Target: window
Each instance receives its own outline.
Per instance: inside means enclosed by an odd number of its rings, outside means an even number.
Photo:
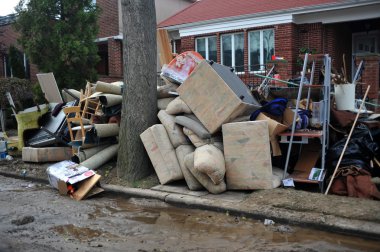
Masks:
[[[250,71],[259,71],[265,69],[265,64],[270,60],[272,55],[274,55],[274,30],[272,29],[270,30],[265,30],[255,31],[249,32],[249,56],[248,54],[249,59]]]
[[[212,36],[214,37],[210,37],[198,38],[196,40],[196,51],[202,55],[205,59],[210,60],[217,61],[217,45],[216,47],[217,40],[216,36]]]
[[[242,33],[237,33],[239,34],[234,34],[222,35],[221,38],[221,54],[222,58],[221,63],[224,65],[234,67],[236,72],[244,72],[244,34]]]
[[[102,43],[98,44],[98,54],[100,58],[100,60],[97,65],[96,67],[97,71],[98,74],[103,75],[107,75],[109,74],[109,70],[108,53],[108,44],[106,43]]]

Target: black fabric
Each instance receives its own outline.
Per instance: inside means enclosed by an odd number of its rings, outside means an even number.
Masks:
[[[362,125],[362,126],[356,128],[353,133],[343,156],[340,166],[341,167],[353,165],[364,169],[370,172],[373,176],[377,174],[377,171],[373,171],[375,170],[370,167],[370,161],[375,157],[379,157],[380,151],[380,129],[370,131],[366,126]],[[334,144],[328,151],[327,160],[327,164],[328,170],[331,174],[335,168],[340,156],[342,152],[347,139],[347,136]]]

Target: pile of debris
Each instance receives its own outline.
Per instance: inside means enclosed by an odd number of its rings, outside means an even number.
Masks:
[[[216,194],[229,190],[271,189],[281,185],[282,170],[272,167],[270,149],[270,143],[275,135],[288,127],[273,120],[260,113],[261,120],[250,121],[250,115],[261,107],[246,86],[230,68],[216,63],[203,60],[198,62],[194,60],[190,65],[197,64],[180,86],[172,80],[181,80],[181,78],[172,78],[175,71],[171,71],[170,79],[166,74],[167,68],[163,68],[162,75],[167,84],[157,89],[159,111],[158,116],[161,123],[151,127],[141,134],[141,138],[154,167],[161,184],[166,184],[173,181],[185,179],[187,185],[190,190],[199,190],[206,189],[210,192]],[[183,63],[181,68],[186,68],[187,63]],[[182,63],[184,57],[180,57]]]
[[[84,91],[79,91],[71,89],[64,89],[61,96],[52,73],[37,75],[42,90],[48,103],[15,113],[18,126],[18,139],[9,139],[9,145],[22,151],[22,161],[27,162],[37,162],[37,163],[62,161],[48,167],[47,172],[51,185],[58,189],[63,194],[69,194],[77,200],[102,190],[95,186],[101,177],[93,172],[117,155],[119,127],[121,117],[122,95],[122,82],[108,83],[98,81],[94,84],[88,82]]]
[[[161,184],[165,184],[184,179],[190,190],[207,190],[211,193],[216,194],[229,190],[243,190],[272,189],[281,185],[294,187],[296,183],[310,183],[319,185],[320,189],[324,190],[324,181],[333,171],[336,160],[327,162],[329,146],[330,104],[330,88],[338,76],[331,74],[331,58],[327,55],[309,55],[313,66],[309,77],[312,84],[314,74],[315,62],[322,61],[327,72],[323,85],[314,85],[309,83],[305,74],[299,78],[302,85],[298,82],[298,87],[274,86],[277,93],[284,96],[276,96],[269,90],[269,95],[262,97],[259,93],[251,92],[231,68],[203,59],[197,52],[184,52],[162,68],[161,76],[167,85],[157,87],[158,107],[158,118],[161,123],[146,129],[140,136]],[[368,139],[372,154],[365,158],[365,162],[377,161],[375,157],[379,155],[379,146],[374,139]],[[270,84],[277,81],[297,85],[293,82],[280,80],[269,76],[261,76],[273,81],[264,81]],[[332,192],[343,194],[342,181],[332,177],[340,183]],[[378,193],[357,193],[370,198],[377,198]],[[286,161],[275,157],[283,155],[281,149],[287,151]],[[375,188],[372,183],[364,186],[373,192]],[[303,67],[308,66],[307,55]],[[343,111],[355,115],[357,109],[351,112]],[[274,162],[283,169],[272,166]],[[366,110],[363,119],[368,118]],[[350,163],[341,162],[346,166]],[[361,154],[367,150],[360,150]],[[302,84],[306,87],[303,91]]]

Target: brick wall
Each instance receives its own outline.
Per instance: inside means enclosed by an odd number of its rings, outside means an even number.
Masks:
[[[123,75],[123,69],[122,48],[122,44],[121,40],[114,40],[113,38],[109,38],[111,39],[108,39],[108,50],[109,70],[109,76],[112,77],[122,77]]]
[[[6,51],[12,45],[13,45],[22,51],[22,50],[19,44],[18,46],[17,40],[19,36],[19,34],[13,29],[12,24],[10,24],[6,25],[0,26],[0,30],[2,34],[0,38],[2,43],[4,43],[5,47],[7,48]],[[32,64],[30,64],[30,74],[31,78],[30,78],[33,83],[38,81],[37,80],[36,75],[38,72],[38,70],[36,66]],[[0,55],[0,77],[4,77],[5,76],[4,65],[3,56],[5,55]]]
[[[187,51],[194,51],[195,49],[195,37],[193,36],[189,36],[181,38],[181,47],[179,52],[181,53]]]
[[[295,73],[296,69],[296,64],[298,52],[297,35],[298,35],[297,26],[292,23],[287,24],[275,25],[275,55],[282,57],[284,57],[287,63],[280,64],[277,68],[277,71],[280,75],[281,79],[287,79],[292,78]]]
[[[99,27],[98,38],[107,38],[108,52],[108,76],[100,75],[99,80],[107,82],[111,82],[118,81],[123,79],[123,71],[122,48],[122,43],[120,40],[116,40],[110,37],[119,35],[119,23],[118,0],[97,0],[96,2],[101,11],[99,16],[98,23]]]
[[[101,10],[98,21],[99,29],[98,37],[100,38],[114,36],[119,34],[118,8],[118,0],[97,0],[96,3],[97,5]]]
[[[359,65],[360,61],[363,60],[364,62],[364,70],[362,73],[362,77],[360,81],[364,84],[363,85],[360,91],[361,91],[363,97],[365,91],[370,84],[370,90],[368,96],[371,99],[377,99],[379,95],[380,75],[380,56],[378,55],[363,55],[361,56],[357,56],[356,59],[356,64]]]

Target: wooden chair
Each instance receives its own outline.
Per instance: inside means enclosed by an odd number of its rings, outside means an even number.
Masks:
[[[82,119],[86,122],[92,123],[93,121],[94,116],[98,113],[100,106],[99,98],[97,97],[90,97],[93,93],[93,87],[91,83],[87,82],[86,88],[84,93],[81,92],[81,104],[83,103]]]
[[[69,107],[63,108],[63,110],[66,116],[67,125],[68,127],[71,141],[74,155],[77,152],[75,150],[79,148],[75,148],[76,144],[74,143],[78,143],[80,147],[83,143],[85,138],[85,130],[82,119],[80,106],[72,106],[74,107]],[[72,126],[71,123],[75,124],[79,124],[80,127],[77,129],[80,130],[81,135],[79,140],[76,138],[73,132],[74,131]],[[73,115],[74,113],[73,117],[69,115]]]

